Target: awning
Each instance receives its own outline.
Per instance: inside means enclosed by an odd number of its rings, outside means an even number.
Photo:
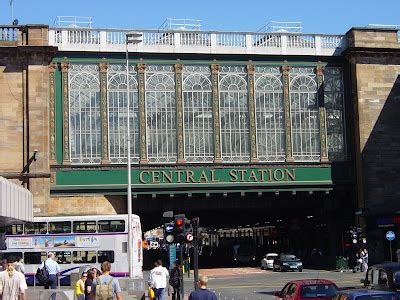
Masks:
[[[9,224],[25,222],[33,222],[33,197],[32,193],[28,190],[0,176],[0,226]]]

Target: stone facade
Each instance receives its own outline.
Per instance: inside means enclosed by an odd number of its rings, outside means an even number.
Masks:
[[[354,28],[347,33],[348,43],[348,49],[346,55],[351,67],[352,89],[354,113],[355,150],[358,176],[358,207],[373,214],[388,213],[400,210],[400,204],[398,200],[400,193],[400,160],[399,156],[400,148],[400,120],[399,116],[400,106],[400,50],[397,38],[397,31],[393,30],[363,29]]]

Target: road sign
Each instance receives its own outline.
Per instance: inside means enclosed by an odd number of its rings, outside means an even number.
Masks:
[[[168,232],[169,233],[173,231],[174,227],[173,224],[168,224],[168,226],[167,224],[165,228],[166,232]]]
[[[395,233],[392,231],[388,231],[386,234],[386,239],[389,241],[393,241],[395,238]]]

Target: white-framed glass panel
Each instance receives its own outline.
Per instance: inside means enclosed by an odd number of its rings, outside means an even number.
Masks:
[[[68,74],[69,78],[69,94],[70,124],[70,150],[72,163],[89,164],[101,163],[101,130],[100,107],[100,93],[99,70],[98,65],[87,65],[71,64]]]
[[[283,96],[282,76],[278,67],[255,67],[255,106],[258,160],[262,162],[280,162],[285,161],[286,154],[285,145],[284,101]]]
[[[126,65],[109,65],[108,72],[108,100],[109,144],[109,152],[111,163],[127,163],[127,94]],[[140,154],[139,133],[138,95],[137,73],[136,72],[134,66],[129,66],[129,82],[130,132],[130,146],[131,162],[138,163]]]
[[[324,97],[326,113],[327,133],[327,138],[328,156],[330,161],[340,161],[346,159],[345,126],[345,121],[344,117],[345,113],[344,100],[343,76],[342,69],[338,67],[326,67],[324,74]]]
[[[249,133],[249,122],[248,99],[247,76],[245,67],[239,66],[221,66],[219,74],[220,111],[221,137],[221,148],[222,160],[225,162],[247,162],[250,160]]]
[[[183,66],[183,98],[184,128],[185,156],[186,162],[194,162],[198,163],[205,162],[212,162],[214,158],[213,127],[212,94],[211,74],[209,66]]]
[[[314,68],[306,67],[305,68],[297,67],[291,69],[290,74],[290,96],[291,114],[292,136],[292,141],[293,157],[295,161],[320,161],[320,138],[319,115],[319,108],[318,104],[316,74],[315,76]]]
[[[175,87],[175,76],[173,66],[167,65],[146,65],[146,122],[147,126],[146,130],[147,140],[148,159],[150,163],[173,163],[177,161],[176,126],[176,110]]]

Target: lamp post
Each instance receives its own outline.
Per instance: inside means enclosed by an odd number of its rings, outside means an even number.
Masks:
[[[133,278],[133,253],[132,248],[133,248],[132,225],[132,198],[131,175],[131,165],[130,142],[131,137],[130,134],[130,100],[129,77],[129,59],[128,44],[136,44],[141,42],[140,38],[143,34],[133,32],[131,33],[127,33],[125,37],[126,43],[126,80],[127,102],[127,171],[128,175],[127,194],[128,225],[128,248],[127,246],[129,269],[129,278]]]

